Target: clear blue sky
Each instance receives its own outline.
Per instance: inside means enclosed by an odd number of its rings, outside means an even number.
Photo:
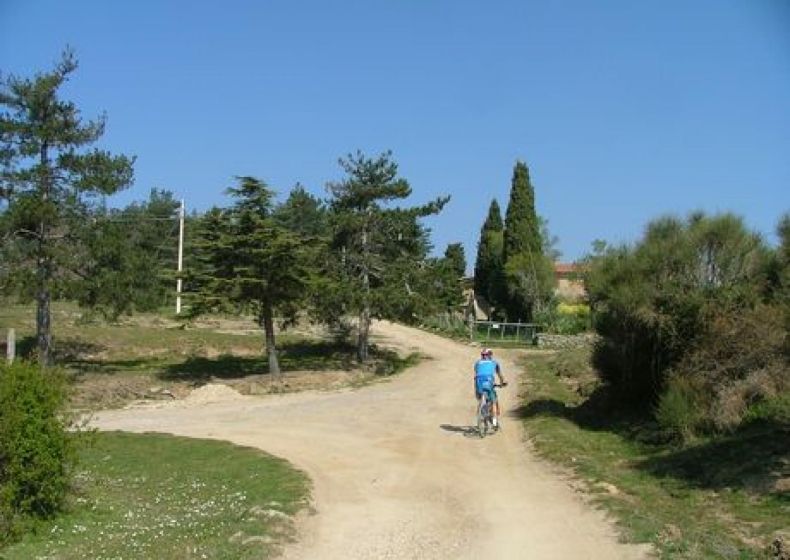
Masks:
[[[371,155],[390,148],[413,189],[414,204],[447,192],[453,198],[440,217],[429,219],[438,253],[450,242],[463,241],[471,267],[482,222],[493,196],[506,208],[513,165],[518,157],[529,163],[539,212],[548,219],[566,261],[582,256],[596,237],[613,242],[636,240],[648,220],[661,214],[734,210],[770,239],[780,214],[790,209],[790,0],[465,1],[292,0],[211,2],[0,0],[0,70],[25,75],[51,67],[66,43],[75,47],[81,66],[65,93],[91,117],[105,110],[110,118],[102,147],[137,156],[135,187],[115,199],[116,205],[144,198],[152,187],[169,188],[198,210],[226,202],[222,194],[234,175],[257,175],[284,194],[298,181],[322,197],[325,183],[341,176],[336,158],[359,148]]]

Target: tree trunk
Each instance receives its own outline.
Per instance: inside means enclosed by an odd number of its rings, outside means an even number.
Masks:
[[[362,279],[362,308],[359,316],[358,335],[357,356],[360,362],[366,362],[369,356],[368,349],[368,343],[370,323],[370,291],[369,262],[370,256],[368,238],[368,226],[366,226],[362,233],[362,269],[361,273]],[[370,211],[368,211],[368,220],[370,220]]]
[[[362,310],[359,317],[357,355],[360,362],[364,362],[368,360],[369,356],[369,351],[368,344],[370,325],[370,313],[369,306],[365,305]]]
[[[263,304],[261,311],[260,322],[265,334],[265,348],[268,359],[269,373],[279,381],[282,377],[277,356],[272,307],[268,304]]]
[[[39,257],[37,265],[37,295],[36,293],[37,307],[36,323],[37,331],[37,342],[40,365],[43,367],[50,366],[52,362],[51,312],[50,307],[51,296],[48,285],[50,264],[46,257]]]
[[[50,307],[51,296],[49,286],[51,275],[52,260],[49,251],[49,225],[43,216],[38,223],[37,274],[36,299],[37,303],[36,328],[37,342],[40,366],[45,367],[51,365],[52,358],[51,312]],[[40,158],[41,171],[42,175],[39,184],[42,209],[48,204],[50,195],[50,187],[48,146],[45,142],[41,147]],[[46,211],[41,213],[46,216]]]

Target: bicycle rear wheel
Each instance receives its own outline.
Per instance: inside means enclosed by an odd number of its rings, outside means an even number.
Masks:
[[[488,429],[488,413],[487,415],[488,404],[485,400],[479,405],[477,412],[477,424],[478,434],[482,439],[486,436]]]

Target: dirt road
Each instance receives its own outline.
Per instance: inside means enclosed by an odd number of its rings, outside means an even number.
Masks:
[[[565,559],[626,559],[647,557],[643,547],[619,544],[610,523],[583,501],[546,464],[530,455],[518,420],[505,418],[503,431],[483,440],[468,434],[474,411],[469,370],[477,352],[474,348],[401,326],[381,322],[374,328],[378,342],[407,351],[420,351],[432,358],[392,380],[355,391],[238,398],[205,404],[177,402],[161,407],[102,412],[94,423],[102,429],[167,432],[180,435],[222,439],[264,450],[287,459],[307,472],[314,482],[315,513],[300,521],[300,541],[284,552],[287,559]],[[516,405],[515,393],[508,388],[499,392],[506,410]],[[506,377],[514,382],[517,369],[505,360]]]

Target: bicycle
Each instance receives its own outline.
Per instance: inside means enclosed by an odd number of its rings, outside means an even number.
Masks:
[[[484,438],[487,434],[490,428],[494,428],[493,423],[493,402],[489,401],[487,392],[483,391],[481,399],[477,411],[477,427],[479,438]],[[504,387],[508,384],[494,384],[494,388],[499,388]]]

